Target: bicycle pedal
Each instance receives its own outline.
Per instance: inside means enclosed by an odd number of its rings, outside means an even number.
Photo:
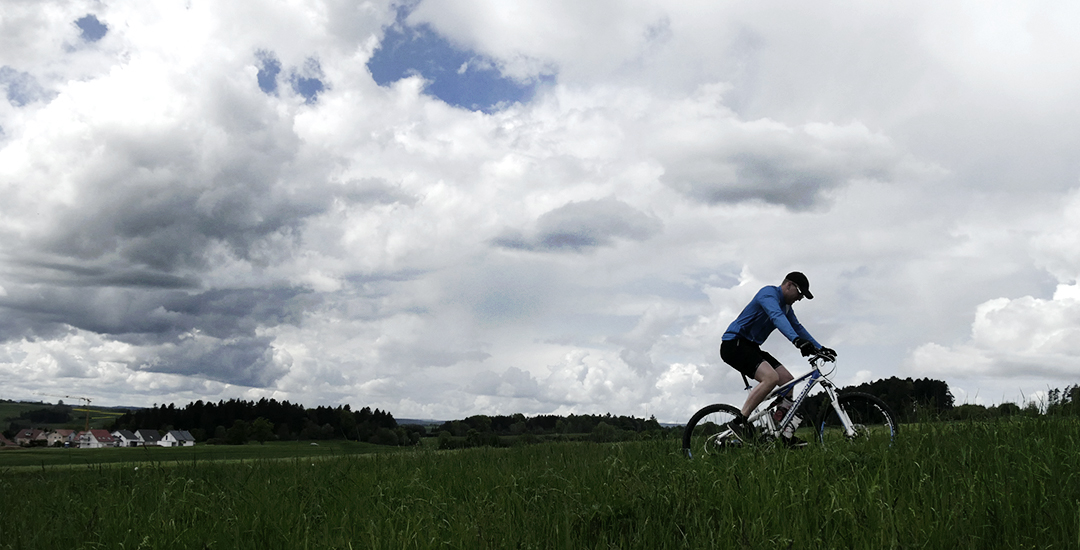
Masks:
[[[802,448],[808,446],[808,442],[800,438],[792,436],[794,437],[782,437],[781,440],[784,445],[789,448]]]

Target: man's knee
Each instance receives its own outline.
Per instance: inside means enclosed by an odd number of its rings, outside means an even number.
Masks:
[[[785,367],[781,366],[775,370],[778,376],[778,383],[785,384],[791,381],[794,377]]]
[[[775,369],[766,362],[762,362],[757,369],[755,378],[759,383],[774,386],[779,382],[779,375]]]

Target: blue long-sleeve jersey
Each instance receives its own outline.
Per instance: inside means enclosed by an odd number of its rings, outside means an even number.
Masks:
[[[785,303],[780,286],[766,286],[760,290],[735,320],[730,324],[722,338],[726,341],[741,337],[760,345],[764,343],[774,329],[778,329],[788,340],[793,342],[797,336],[812,342],[817,348],[822,347],[799,322],[790,304]]]

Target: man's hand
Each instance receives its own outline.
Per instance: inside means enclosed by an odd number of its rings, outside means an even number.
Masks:
[[[814,354],[817,350],[813,343],[801,337],[796,337],[792,343],[798,348],[799,348],[803,356],[806,357]]]
[[[818,350],[818,354],[825,358],[826,360],[831,361],[835,361],[837,355],[836,351],[830,348],[822,347]]]

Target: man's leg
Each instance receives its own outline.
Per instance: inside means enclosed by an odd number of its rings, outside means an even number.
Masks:
[[[778,376],[778,385],[782,385],[787,383],[794,379],[792,374],[783,365],[779,365],[774,368]]]
[[[758,366],[754,377],[759,383],[750,392],[747,399],[742,407],[741,412],[744,417],[749,416],[781,380],[780,369],[787,376],[787,380],[792,380],[792,375],[782,366],[775,370],[767,361],[762,361]]]
[[[781,440],[790,447],[796,448],[805,447],[808,443],[794,434],[795,429],[800,421],[797,417],[793,422],[781,436]],[[794,378],[787,369],[782,365],[778,365],[774,368],[779,378],[778,384],[785,384]],[[790,404],[792,398],[789,394],[786,398],[789,404],[782,404],[774,414],[774,419],[778,422],[782,419],[783,415],[787,413],[787,408]]]

